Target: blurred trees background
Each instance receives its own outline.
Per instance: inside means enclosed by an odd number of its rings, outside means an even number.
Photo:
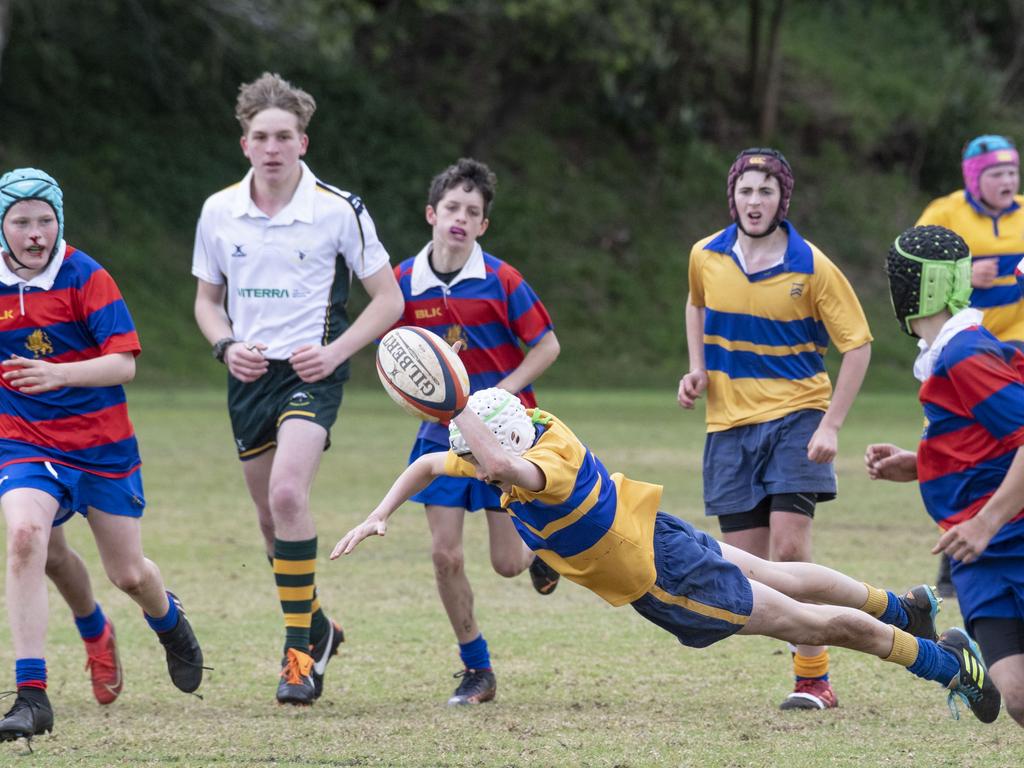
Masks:
[[[878,342],[869,381],[880,387],[909,377],[903,368],[915,350],[889,317],[880,265],[891,238],[914,221],[928,199],[961,186],[958,153],[967,137],[998,131],[1017,138],[1024,109],[1024,1],[832,0],[750,0],[743,4],[703,0],[290,0],[0,0],[0,166],[37,165],[56,175],[67,191],[69,240],[101,260],[117,278],[133,309],[146,348],[139,377],[153,381],[208,381],[221,375],[192,321],[191,247],[196,218],[205,196],[239,179],[246,169],[232,112],[237,86],[266,70],[277,71],[317,97],[308,162],[320,178],[364,196],[394,263],[418,250],[430,235],[422,217],[428,179],[460,155],[475,155],[496,169],[500,186],[484,247],[521,268],[555,315],[564,357],[546,377],[559,383],[673,387],[685,363],[682,314],[688,250],[693,241],[728,224],[724,174],[738,149],[763,142],[781,148],[795,167],[796,189],[790,216],[797,228],[847,270],[869,312]]]

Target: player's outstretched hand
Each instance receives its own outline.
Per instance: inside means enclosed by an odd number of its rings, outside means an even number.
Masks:
[[[916,453],[904,450],[893,444],[872,444],[867,447],[865,454],[865,463],[868,475],[872,480],[881,479],[899,482],[909,482],[917,479],[917,468]]]
[[[680,380],[677,395],[677,400],[680,406],[687,409],[693,409],[696,401],[706,389],[708,385],[708,376],[706,370],[694,370],[684,375]]]
[[[52,391],[67,386],[66,378],[60,364],[13,355],[8,359],[0,362],[5,371],[2,375],[4,380],[14,389],[27,394],[35,394]]]
[[[387,521],[370,516],[365,521],[351,530],[341,538],[335,546],[330,556],[333,561],[342,555],[350,554],[361,541],[371,536],[385,536],[387,529]]]
[[[269,367],[269,363],[263,355],[263,351],[267,349],[267,345],[257,342],[239,341],[228,346],[224,356],[224,360],[232,376],[245,383],[251,383],[265,374]]]
[[[343,361],[335,359],[334,347],[317,345],[305,345],[295,350],[289,359],[291,366],[300,379],[308,383],[319,381],[330,375]]]
[[[979,516],[975,516],[951,528],[943,533],[932,550],[932,554],[944,553],[964,563],[969,563],[975,560],[986,548],[989,542],[998,530],[992,530],[986,518]]]

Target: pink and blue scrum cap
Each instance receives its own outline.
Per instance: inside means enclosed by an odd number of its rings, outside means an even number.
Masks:
[[[1019,166],[1019,154],[1012,141],[1001,135],[982,135],[971,140],[965,144],[962,154],[962,166],[965,188],[975,200],[980,200],[980,177],[986,169],[999,165],[1007,164]]]

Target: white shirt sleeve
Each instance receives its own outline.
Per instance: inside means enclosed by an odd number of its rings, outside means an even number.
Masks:
[[[192,274],[199,279],[211,284],[220,285],[225,282],[225,277],[218,264],[215,243],[212,235],[213,227],[210,220],[211,216],[205,204],[197,225],[193,255]]]
[[[390,266],[390,257],[377,235],[374,223],[368,211],[359,197],[349,199],[354,215],[346,218],[346,222],[341,233],[341,242],[339,252],[343,253],[350,269],[357,278],[363,279],[374,274],[384,267]]]

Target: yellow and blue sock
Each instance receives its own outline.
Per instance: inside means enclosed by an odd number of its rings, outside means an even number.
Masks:
[[[814,679],[827,681],[829,677],[829,655],[827,649],[814,656],[805,656],[796,651],[793,656],[793,667],[796,680],[807,679]]]
[[[491,670],[491,662],[487,644],[482,634],[473,640],[466,643],[460,643],[459,646],[460,657],[466,669],[475,670]]]
[[[308,654],[310,642],[310,631],[315,584],[317,536],[307,540],[289,541],[274,539],[274,573],[285,624],[285,652],[292,648]]]
[[[915,637],[898,628],[893,627],[894,636],[892,652],[884,660],[900,664],[913,674],[924,679],[935,681],[946,687],[959,674],[960,670],[959,661],[951,651],[941,647],[934,641]]]
[[[75,616],[74,621],[81,637],[83,641],[94,640],[102,634],[106,625],[107,620],[99,604],[96,602],[93,612],[83,617]]]
[[[15,662],[16,685],[19,690],[23,688],[35,688],[45,691],[47,687],[47,672],[45,658],[18,658]]]
[[[173,630],[177,626],[179,615],[179,611],[177,605],[173,599],[168,595],[169,608],[166,614],[161,617],[154,617],[144,613],[145,618],[151,629],[160,634]]]
[[[890,591],[879,589],[865,583],[864,585],[868,591],[868,597],[861,610],[877,618],[884,623],[903,629],[909,625],[909,619],[897,595]]]

